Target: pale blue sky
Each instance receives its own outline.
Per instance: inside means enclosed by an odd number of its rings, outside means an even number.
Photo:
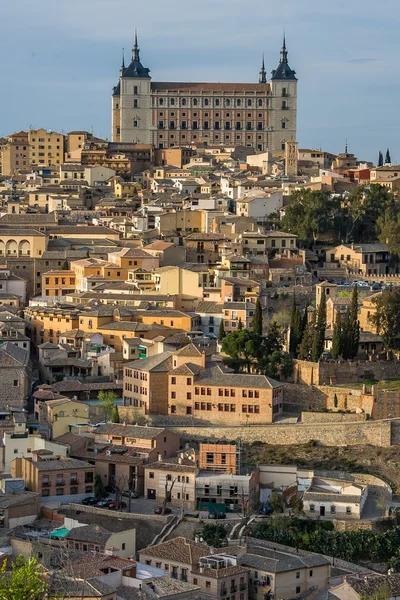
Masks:
[[[389,145],[393,161],[400,162],[400,133],[399,112],[400,0],[383,0],[381,5],[371,0],[278,0],[201,0],[167,0],[34,0],[0,0],[0,20],[2,27],[0,42],[0,136],[31,127],[44,127],[56,130],[91,129],[100,137],[110,137],[110,97],[112,86],[117,83],[122,46],[130,54],[134,29],[138,28],[142,62],[151,69],[153,80],[232,81],[257,81],[263,51],[268,72],[277,67],[283,27],[286,29],[290,65],[297,71],[299,82],[298,139],[301,147],[320,147],[333,152],[343,151],[347,136],[350,150],[360,158],[375,160],[379,149],[385,151]]]

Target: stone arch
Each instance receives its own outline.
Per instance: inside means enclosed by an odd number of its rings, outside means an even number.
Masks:
[[[0,240],[0,256],[4,256],[5,254],[5,244],[3,240]]]
[[[15,255],[15,257],[18,253],[18,245],[16,241],[12,239],[11,239],[6,242],[6,255],[10,256]]]
[[[31,245],[29,241],[27,240],[21,240],[19,243],[19,253],[18,251],[19,256],[29,256],[30,254]]]

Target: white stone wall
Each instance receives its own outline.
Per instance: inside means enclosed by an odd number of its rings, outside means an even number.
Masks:
[[[271,138],[272,150],[284,150],[283,144],[287,141],[297,139],[297,81],[271,80],[272,104],[272,109],[270,115],[270,124],[272,128]],[[282,109],[282,101],[286,102],[287,109]],[[284,88],[286,89],[286,96],[281,95]],[[285,129],[282,129],[282,122],[285,122]]]
[[[151,100],[151,80],[139,78],[121,78],[120,83],[121,87],[120,104],[120,125],[121,129],[120,142],[151,144],[152,113]],[[137,94],[134,94],[134,87],[137,87]],[[133,106],[136,99],[138,106]],[[137,122],[137,127],[133,126],[135,121]]]

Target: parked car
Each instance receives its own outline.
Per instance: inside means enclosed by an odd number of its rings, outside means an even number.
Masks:
[[[160,515],[163,514],[163,507],[161,506],[154,508],[154,514]],[[169,507],[165,507],[164,512],[164,514],[169,514],[172,512],[170,508]]]
[[[121,493],[122,496],[135,499],[139,498],[139,493],[133,490],[126,490]]]
[[[85,505],[97,505],[100,500],[99,498],[95,497],[87,497],[83,499],[81,503]]]
[[[107,498],[100,500],[97,504],[97,506],[102,507],[108,507],[108,505],[115,501],[111,498]]]
[[[263,516],[267,516],[271,515],[273,511],[271,507],[268,505],[264,505],[258,510],[257,514]]]
[[[218,512],[214,513],[209,513],[208,515],[208,519],[218,520],[219,519],[224,519],[226,518],[226,514],[222,512]]]
[[[115,510],[128,507],[126,503],[122,501],[118,503],[115,501],[112,502],[107,505],[107,507],[108,509]]]

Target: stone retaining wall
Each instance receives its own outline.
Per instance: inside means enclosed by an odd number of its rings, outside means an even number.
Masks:
[[[347,422],[366,421],[366,413],[354,413],[324,412],[302,412],[301,417],[302,423],[330,423]]]
[[[168,426],[180,435],[183,442],[203,441],[207,439],[214,440],[240,440],[244,443],[251,443],[259,441],[265,443],[281,445],[292,445],[306,443],[314,440],[323,445],[332,446],[372,445],[383,447],[388,447],[392,444],[391,431],[391,421],[363,421],[348,423],[296,424],[258,426],[252,427],[190,427]],[[395,437],[400,444],[400,422]]]
[[[345,383],[353,383],[361,381],[368,374],[373,374],[377,380],[396,378],[400,377],[400,361],[396,360],[388,361],[359,361],[349,362],[345,361],[339,362],[322,362],[316,363],[308,361],[293,360],[293,379],[295,383],[299,383],[307,385],[327,385]]]

